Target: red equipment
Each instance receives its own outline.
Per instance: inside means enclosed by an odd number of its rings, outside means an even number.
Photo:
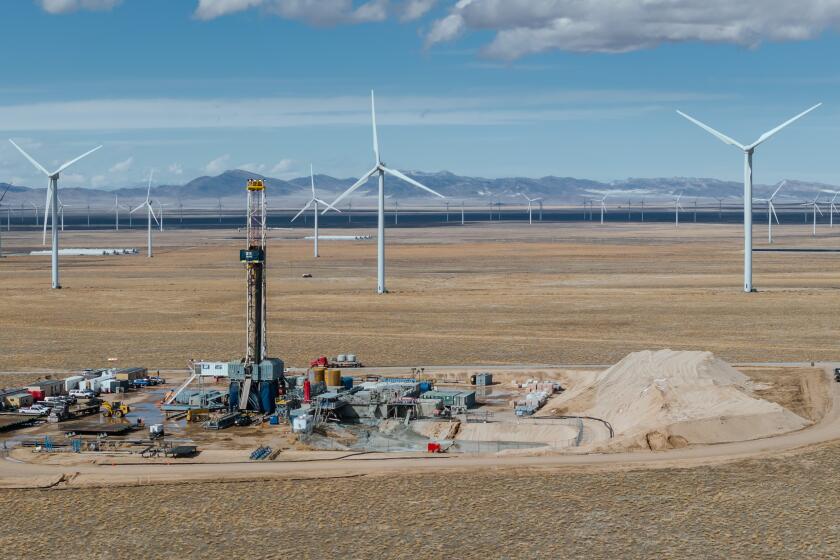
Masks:
[[[310,367],[329,367],[330,364],[328,359],[326,356],[322,356],[310,362]]]
[[[311,384],[309,380],[308,379],[304,381],[303,389],[304,391],[304,402],[308,404],[311,400]]]

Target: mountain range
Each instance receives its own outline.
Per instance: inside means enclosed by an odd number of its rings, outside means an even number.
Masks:
[[[446,171],[431,173],[415,171],[408,175],[444,195],[453,203],[482,204],[497,202],[504,204],[519,204],[523,202],[522,193],[532,198],[541,197],[547,205],[582,205],[584,200],[600,200],[606,193],[608,204],[621,204],[629,199],[665,203],[682,192],[683,200],[741,200],[743,187],[741,183],[707,178],[631,178],[606,183],[592,180],[551,176],[539,178],[512,177],[492,179],[457,175]],[[216,208],[220,202],[226,208],[244,205],[245,186],[249,178],[265,180],[269,206],[273,208],[291,208],[303,203],[311,196],[309,176],[284,180],[236,169],[226,171],[216,176],[202,176],[180,185],[156,185],[151,188],[151,196],[162,203],[190,208]],[[106,189],[59,186],[61,202],[68,208],[90,206],[102,209],[113,208],[117,197],[121,205],[137,206],[145,197],[147,188],[140,186]],[[839,189],[825,184],[788,180],[779,195],[779,203],[811,200],[818,195],[829,198]],[[442,201],[404,182],[388,177],[386,181],[386,196],[421,205],[441,205]],[[46,189],[0,184],[0,193],[8,187],[8,194],[2,204],[13,208],[35,204],[43,208]],[[315,175],[315,181],[319,196],[329,201],[355,182],[356,178],[337,178],[326,175]],[[349,199],[360,207],[374,205],[377,188],[376,179],[372,179]],[[776,186],[756,184],[754,190],[755,199],[766,198]]]

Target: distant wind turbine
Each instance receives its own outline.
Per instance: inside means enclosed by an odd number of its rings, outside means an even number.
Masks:
[[[840,191],[834,193],[834,195],[829,204],[830,220],[830,227],[833,228],[833,217],[834,213],[838,211],[838,210],[835,204],[836,198],[840,195]]]
[[[375,167],[366,173],[353,185],[338,197],[331,205],[334,206],[367,182],[369,178],[378,175],[378,217],[377,240],[377,293],[381,294],[386,293],[385,278],[385,248],[384,244],[385,230],[385,175],[387,174],[402,180],[418,188],[441,198],[445,197],[399,171],[388,167],[381,160],[378,141],[375,113],[374,92],[371,90],[371,108],[373,139],[373,150],[375,158]]]
[[[153,174],[153,171],[150,171],[146,200],[138,206],[130,211],[130,215],[136,211],[145,208],[147,211],[147,257],[153,257],[152,232],[152,218],[159,226],[159,222],[153,210],[152,200],[150,198],[150,192]]]
[[[312,196],[301,209],[292,219],[291,222],[293,222],[310,207],[313,208],[314,220],[314,257],[319,258],[319,225],[318,221],[319,209],[319,204],[323,205],[328,209],[332,209],[340,213],[341,211],[317,197],[316,192],[314,178],[314,169],[312,165],[310,165],[310,170],[311,188]]]
[[[532,203],[541,201],[541,198],[530,198],[526,195],[522,193],[519,194],[528,201],[528,209],[529,225],[532,224]]]
[[[816,234],[816,229],[817,213],[823,216],[823,213],[819,206],[818,200],[820,195],[818,194],[813,201],[808,202],[802,205],[808,207],[812,207],[813,213],[813,232],[812,234],[815,238]]]
[[[758,201],[767,203],[768,211],[768,243],[772,244],[773,240],[772,235],[772,222],[774,218],[777,224],[780,224],[778,217],[775,210],[774,200],[780,190],[787,181],[783,180],[772,194],[766,199],[757,199]]]
[[[677,197],[674,198],[675,222],[675,227],[679,227],[679,215],[680,211],[684,211],[684,209],[680,203],[681,198],[684,193],[680,193]]]
[[[605,215],[607,212],[607,208],[605,202],[606,199],[608,195],[609,194],[605,194],[600,201],[600,224],[603,225],[604,223]]]
[[[59,248],[59,235],[57,226],[58,200],[58,181],[61,173],[75,163],[100,149],[101,145],[63,164],[53,172],[48,171],[28,154],[19,146],[10,139],[12,144],[34,167],[45,174],[49,180],[49,185],[47,191],[47,200],[45,204],[44,223],[46,228],[47,218],[47,213],[50,212],[51,222],[51,237],[52,245],[51,258],[52,280],[52,289],[61,289],[59,274],[58,252]]]
[[[751,144],[745,145],[738,142],[718,131],[684,113],[677,111],[683,117],[711,134],[726,144],[731,145],[741,150],[744,155],[744,276],[743,290],[748,293],[753,291],[752,278],[752,189],[753,181],[752,162],[755,149],[783,129],[812,111],[819,107],[821,102],[761,135],[756,141]]]

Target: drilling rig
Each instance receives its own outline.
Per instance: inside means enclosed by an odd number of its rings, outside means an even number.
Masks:
[[[274,413],[276,397],[285,390],[284,363],[281,359],[267,357],[266,316],[266,234],[267,230],[265,192],[263,180],[247,180],[247,248],[240,251],[240,261],[245,265],[247,290],[246,351],[243,361],[229,363],[229,408],[233,410],[270,414]]]

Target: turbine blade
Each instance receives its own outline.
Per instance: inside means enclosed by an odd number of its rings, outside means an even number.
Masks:
[[[705,130],[726,144],[732,145],[741,149],[746,149],[744,146],[733,139],[686,114],[678,110],[677,113],[701,128]]]
[[[772,202],[769,203],[771,211],[778,225],[779,224],[780,226],[780,222],[778,217],[776,213],[774,205],[773,206]]]
[[[378,165],[372,169],[364,175],[353,185],[345,191],[337,198],[332,202],[332,206],[337,205],[341,200],[345,198],[351,194],[356,190],[367,182],[370,177],[376,173],[379,169]],[[323,213],[326,213],[328,209],[325,209]]]
[[[314,169],[312,164],[310,164],[311,189],[313,200],[316,196],[315,186],[314,179]]]
[[[806,115],[821,106],[822,102],[815,105],[792,118],[773,129],[761,135],[749,148],[754,148],[771,138],[774,135],[783,129]]]
[[[307,210],[311,205],[313,200],[310,200],[290,221],[290,222],[294,222],[299,216],[303,214],[303,212]]]
[[[332,205],[321,199],[317,198],[313,199],[318,203],[323,205],[328,208],[326,209],[331,209],[339,213],[342,213],[342,211]]]
[[[101,145],[81,155],[76,158],[65,163],[56,170],[55,173],[59,173],[66,169],[75,163],[93,153],[104,147]]]
[[[146,198],[147,203],[149,202],[150,198],[150,192],[153,176],[153,170],[150,170],[147,192],[147,200]]]
[[[371,90],[371,112],[372,120],[373,142],[373,150],[375,155],[376,163],[379,164],[380,162],[380,158],[378,140],[376,121],[375,110],[375,103],[374,92],[375,91]]]
[[[399,171],[389,168],[382,166],[382,169],[387,173],[395,177],[403,180],[416,187],[426,191],[440,198],[446,199],[446,197],[427,187],[405,175]]]
[[[152,204],[148,204],[147,206],[150,213],[152,217],[157,225],[161,225],[158,219],[153,210]]]
[[[130,209],[130,213],[133,213],[138,210],[142,209],[145,205],[145,203],[142,204],[133,209]]]
[[[44,173],[44,174],[48,176],[51,174],[33,158],[12,140],[10,138],[9,141],[36,169],[37,169]]]
[[[769,200],[773,200],[782,187],[786,184],[786,180],[782,180],[776,190],[774,191]]]
[[[9,186],[7,186],[2,195],[1,197],[0,195],[0,203],[4,199],[7,193],[10,188],[10,184]]]

